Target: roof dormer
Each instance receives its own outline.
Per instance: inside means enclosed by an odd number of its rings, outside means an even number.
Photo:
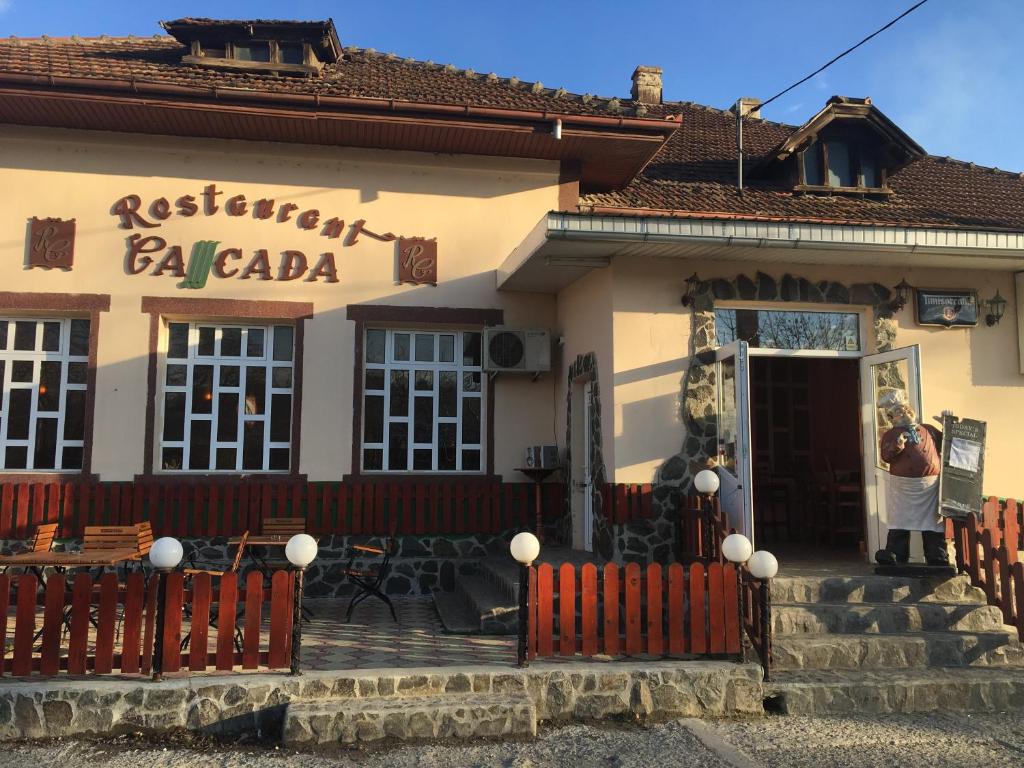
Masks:
[[[320,21],[220,20],[199,18],[184,18],[173,21],[165,21],[160,24],[169,34],[190,49],[181,59],[185,63],[215,68],[273,73],[308,75],[318,74],[324,64],[337,62],[342,54],[341,46],[332,20]]]
[[[891,193],[886,179],[907,164],[925,155],[924,150],[871,103],[870,98],[861,99],[833,96],[822,110],[792,134],[769,154],[767,165],[786,169],[796,191],[821,194],[851,193],[865,195],[885,195]]]

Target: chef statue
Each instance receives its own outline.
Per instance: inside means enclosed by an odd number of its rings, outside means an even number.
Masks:
[[[939,477],[941,469],[941,450],[942,432],[933,426],[917,422],[917,416],[902,390],[893,390],[883,395],[878,402],[893,426],[883,434],[880,443],[881,459],[889,464],[890,476],[887,485],[886,504],[889,528],[886,546],[875,554],[877,563],[885,565],[905,564],[909,558],[911,531],[920,531],[926,563],[932,566],[948,566],[944,520],[939,514]]]

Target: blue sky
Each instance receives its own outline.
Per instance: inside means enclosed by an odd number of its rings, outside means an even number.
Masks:
[[[625,96],[635,64],[663,66],[666,97],[726,107],[741,95],[768,98],[909,7],[913,0],[680,0],[502,2],[438,0],[357,2],[234,0],[195,2],[135,0],[0,0],[0,36],[156,34],[158,20],[193,15],[227,18],[334,18],[342,42],[536,82],[577,92]],[[1014,41],[1024,27],[1024,3],[1019,0],[930,0],[923,7],[821,75],[769,106],[765,118],[800,124],[835,94],[866,96],[930,152],[1015,171],[1024,171],[1024,148],[1018,128],[1024,121],[1024,65]]]

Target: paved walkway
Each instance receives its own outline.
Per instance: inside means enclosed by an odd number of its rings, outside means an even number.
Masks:
[[[386,606],[379,600],[370,599],[356,607],[351,624],[344,621],[348,600],[328,600],[306,601],[315,614],[313,620],[303,625],[303,668],[328,671],[332,670],[498,664],[514,664],[516,659],[516,636],[449,635],[444,632],[431,597],[399,597],[393,598],[399,622],[393,620]]]

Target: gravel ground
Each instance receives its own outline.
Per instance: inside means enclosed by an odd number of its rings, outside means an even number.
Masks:
[[[0,766],[14,768],[141,768],[282,768],[287,765],[308,768],[457,768],[480,766],[507,768],[565,767],[570,768],[685,765],[689,768],[798,768],[810,767],[875,768],[915,766],[921,768],[1018,766],[1024,761],[1024,712],[993,715],[944,714],[908,716],[823,717],[769,717],[761,719],[720,721],[682,721],[649,726],[598,727],[577,725],[543,730],[538,740],[526,742],[479,742],[463,745],[409,745],[305,755],[264,746],[231,746],[185,738],[157,746],[138,739],[123,738],[108,742],[65,741],[6,745],[0,755]]]

